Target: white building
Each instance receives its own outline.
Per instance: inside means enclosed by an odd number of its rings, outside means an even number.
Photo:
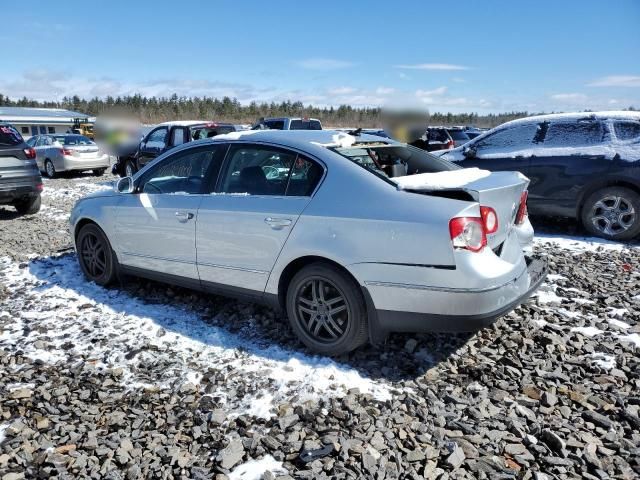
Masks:
[[[26,139],[34,135],[42,134],[65,133],[71,129],[76,118],[85,123],[90,118],[87,114],[62,109],[48,108],[8,107],[0,106],[0,122],[7,122],[14,126],[22,135]]]

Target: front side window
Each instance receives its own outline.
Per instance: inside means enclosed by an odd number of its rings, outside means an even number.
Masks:
[[[616,136],[618,140],[623,141],[636,140],[640,140],[640,122],[626,121],[616,121],[614,125],[615,131]]]
[[[155,130],[149,134],[146,143],[146,148],[157,148],[162,149],[166,146],[167,128],[161,128]]]
[[[564,147],[578,147],[598,145],[603,142],[603,130],[601,122],[589,120],[589,121],[550,123],[544,139],[544,146],[549,148]]]
[[[225,145],[215,145],[178,152],[168,157],[145,174],[138,186],[138,191],[150,194],[198,194],[210,192],[215,181],[224,157]]]
[[[540,127],[538,124],[527,124],[504,129],[487,136],[477,142],[473,145],[479,153],[485,151],[490,152],[513,151],[528,148],[533,144]]]
[[[258,195],[285,195],[291,169],[297,157],[296,153],[272,147],[256,145],[235,145],[229,148],[228,159],[222,178],[220,193],[228,193]]]

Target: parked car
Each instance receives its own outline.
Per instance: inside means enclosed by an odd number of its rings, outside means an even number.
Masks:
[[[92,140],[82,135],[74,134],[53,134],[49,135],[38,135],[30,138],[26,143],[36,151],[36,162],[40,171],[45,173],[50,178],[54,178],[58,173],[68,171],[86,171],[91,170],[95,176],[102,176],[110,165],[109,155],[105,152]]]
[[[448,130],[443,127],[428,127],[420,137],[410,142],[410,144],[414,146],[430,152],[433,151],[437,151],[443,149],[451,149],[455,147],[455,143]]]
[[[160,155],[182,144],[197,140],[213,137],[217,135],[236,131],[236,126],[229,123],[198,121],[176,121],[161,123],[151,130],[147,134],[134,149],[121,148],[118,153],[117,160],[112,169],[113,173],[122,176],[130,176]]]
[[[377,342],[389,331],[466,331],[481,328],[520,304],[544,279],[544,264],[524,256],[523,245],[532,242],[533,232],[526,216],[526,178],[515,172],[494,173],[463,169],[414,147],[377,136],[362,135],[358,137],[332,131],[285,132],[266,130],[230,134],[184,145],[166,153],[132,177],[120,178],[113,192],[97,192],[78,201],[70,216],[71,230],[81,269],[88,280],[107,286],[120,274],[130,274],[266,303],[285,310],[294,331],[309,348],[324,354],[341,354],[356,348],[370,339]]]
[[[20,214],[35,214],[40,210],[41,202],[40,194],[43,189],[43,185],[40,173],[36,165],[36,151],[26,143],[19,132],[9,124],[0,122],[0,205],[13,205]]]
[[[467,132],[461,127],[448,127],[446,129],[452,139],[454,143],[454,148],[461,146],[468,142],[470,139]]]
[[[267,129],[278,130],[322,130],[322,126],[320,121],[316,119],[304,118],[282,117],[277,117],[273,118],[262,118],[252,126],[253,130]]]
[[[464,167],[478,167],[494,171],[507,170],[518,170],[530,178],[529,195],[529,208],[532,215],[576,217],[590,233],[606,238],[620,240],[635,238],[640,234],[640,112],[595,112],[535,116],[506,123],[472,140],[463,147],[435,153]]]

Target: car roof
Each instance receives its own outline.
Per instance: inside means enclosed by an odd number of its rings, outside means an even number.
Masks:
[[[598,112],[582,112],[562,113],[538,115],[523,118],[510,121],[503,124],[501,126],[513,125],[529,123],[534,123],[546,121],[567,121],[585,119],[589,119],[589,118],[602,120],[607,119],[621,119],[640,120],[640,112],[632,111],[602,111]]]
[[[208,120],[181,120],[177,121],[170,121],[161,123],[156,125],[156,127],[161,126],[187,126],[185,127],[200,125],[217,125],[226,126],[234,124],[219,122],[215,122]]]

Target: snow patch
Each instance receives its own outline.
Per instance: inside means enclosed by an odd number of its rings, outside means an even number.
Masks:
[[[626,308],[619,308],[609,307],[608,310],[608,314],[613,317],[619,319],[624,318],[624,315],[629,313],[629,310]]]
[[[617,335],[618,339],[619,339],[623,341],[632,343],[638,348],[640,348],[640,334],[636,333],[631,333],[633,334],[623,335]]]
[[[9,424],[3,424],[5,425],[0,425],[0,445],[2,444],[6,437],[5,431],[9,426]]]
[[[590,355],[593,364],[602,368],[608,370],[615,368],[616,364],[615,356],[607,354],[600,352],[595,352]]]
[[[586,327],[577,327],[571,328],[571,332],[574,332],[582,334],[586,336],[591,337],[604,333],[604,331],[597,328],[595,327],[590,326]]]
[[[536,293],[532,296],[537,299],[537,303],[540,305],[553,304],[561,304],[564,297],[558,296],[555,292],[555,286],[544,284],[536,291]]]
[[[550,247],[557,247],[577,253],[604,251],[610,250],[617,251],[621,251],[626,248],[633,249],[640,249],[640,245],[632,245],[625,243],[612,241],[594,237],[567,236],[551,234],[537,234],[534,238],[534,245],[541,246],[546,248]]]
[[[547,276],[547,280],[553,282],[561,280],[565,280],[568,279],[564,276],[559,274],[548,274]]]
[[[474,167],[470,168],[432,173],[425,173],[391,178],[398,186],[399,189],[410,190],[442,190],[460,187],[489,176],[492,172]]]
[[[540,328],[542,328],[548,324],[548,323],[546,320],[542,319],[535,319],[531,321]]]
[[[631,325],[623,321],[622,321],[615,319],[607,319],[608,323],[611,325],[625,330],[630,328],[632,326]]]
[[[274,474],[284,475],[288,474],[288,470],[284,468],[282,462],[277,461],[270,455],[268,455],[259,460],[251,460],[234,468],[227,476],[229,480],[261,480],[266,472],[270,472]]]

